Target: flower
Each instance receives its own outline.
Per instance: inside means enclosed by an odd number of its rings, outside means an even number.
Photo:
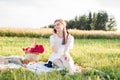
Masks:
[[[23,51],[25,51],[25,53],[39,54],[44,52],[44,48],[43,45],[39,45],[37,44],[33,47],[22,48]]]

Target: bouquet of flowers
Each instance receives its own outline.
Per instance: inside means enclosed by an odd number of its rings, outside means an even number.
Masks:
[[[29,61],[27,62],[34,61],[38,61],[38,55],[43,53],[44,52],[44,48],[43,45],[37,44],[36,39],[34,39],[34,45],[32,46],[30,46],[26,48],[22,48],[22,49],[25,53],[25,60]]]
[[[40,54],[44,52],[44,48],[43,45],[40,45],[36,44],[35,46],[27,47],[28,48],[23,48],[23,51],[25,51],[25,53],[36,54]]]
[[[43,45],[41,45],[37,44],[36,39],[34,39],[34,45],[26,48],[22,48],[23,51],[25,51],[25,53],[36,54],[42,54],[44,52],[44,48]]]

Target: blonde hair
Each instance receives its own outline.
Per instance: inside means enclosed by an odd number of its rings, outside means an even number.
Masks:
[[[63,39],[62,43],[64,46],[67,42],[67,40],[69,33],[66,28],[66,22],[62,19],[58,19],[54,21],[54,23],[59,22],[64,25],[63,34]],[[67,32],[67,36],[66,34]]]

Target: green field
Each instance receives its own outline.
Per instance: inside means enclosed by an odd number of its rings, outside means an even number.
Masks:
[[[101,75],[95,74],[91,72],[92,73],[81,73],[73,75],[68,75],[62,76],[60,72],[53,72],[48,74],[38,75],[35,74],[31,72],[27,71],[23,69],[21,69],[10,71],[7,70],[3,71],[0,72],[0,80],[116,80],[120,80],[120,40],[118,39],[75,39],[74,44],[74,49],[71,50],[70,53],[74,60],[77,64],[83,67],[89,67],[97,69],[102,71],[105,72],[108,78],[102,77]],[[24,56],[24,52],[22,50],[23,47],[27,47],[31,45],[32,45],[33,39],[35,38],[21,37],[0,37],[0,55],[8,56],[13,55],[17,55]],[[45,47],[45,51],[44,54],[40,54],[39,56],[39,60],[42,61],[47,61],[51,53],[51,50],[49,46],[49,39],[47,38],[37,38],[38,43],[43,45]],[[21,78],[22,76],[22,79]]]

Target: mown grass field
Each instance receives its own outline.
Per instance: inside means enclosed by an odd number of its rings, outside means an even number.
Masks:
[[[116,79],[114,80],[119,80],[120,78],[120,44],[120,40],[118,39],[75,39],[74,49],[71,50],[70,53],[74,60],[77,64],[83,67],[90,67],[95,68],[104,72],[108,75],[109,75],[110,79],[111,80]],[[96,80],[97,75],[89,74],[76,74],[73,76],[61,76],[60,73],[56,72],[50,73],[52,74],[47,74],[38,76],[30,72],[31,73],[27,73],[30,71],[18,70],[14,70],[16,71],[1,72],[0,76],[0,80],[7,80],[7,79],[13,80],[14,77],[14,80],[16,76],[16,80],[21,80],[21,76],[25,76],[24,77],[22,80],[42,80],[64,80],[62,79],[69,80],[86,80],[90,77],[93,79],[91,80]],[[8,56],[13,55],[19,55],[24,56],[24,52],[22,50],[23,47],[28,47],[26,46],[32,45],[33,39],[35,38],[21,37],[0,37],[0,55]],[[43,44],[45,48],[45,50],[44,54],[40,54],[39,56],[39,60],[42,61],[47,61],[51,53],[51,51],[49,45],[49,39],[47,38],[37,38],[37,40],[39,44]],[[33,78],[29,78],[29,76],[33,76]],[[51,76],[54,76],[58,78],[54,78]],[[5,77],[6,77],[6,79],[2,78]],[[7,76],[4,75],[8,74],[7,75]],[[10,78],[11,76],[11,79]]]
[[[70,53],[74,60],[77,64],[83,67],[89,67],[97,69],[102,71],[106,73],[107,77],[106,79],[105,77],[98,74],[94,74],[93,72],[89,73],[84,72],[82,73],[77,73],[74,75],[61,75],[61,73],[56,71],[48,74],[37,75],[31,72],[24,69],[9,70],[5,70],[0,72],[0,80],[120,80],[120,40],[118,39],[75,39],[74,44],[74,49],[71,50]],[[26,37],[0,37],[0,55],[8,56],[13,55],[17,55],[24,56],[24,52],[22,50],[23,47],[27,47],[32,44],[34,38]],[[39,44],[41,44],[45,47],[45,51],[44,54],[40,54],[39,57],[39,61],[47,61],[51,53],[51,50],[49,46],[49,38],[45,38],[39,37],[40,38],[36,38]]]

